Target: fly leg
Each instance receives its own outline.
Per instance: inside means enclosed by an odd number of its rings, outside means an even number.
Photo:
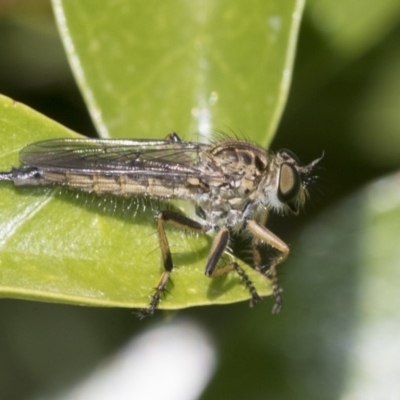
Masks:
[[[257,244],[264,243],[269,245],[280,252],[279,256],[273,259],[269,266],[268,272],[266,274],[272,280],[272,288],[275,299],[275,303],[272,310],[273,315],[279,313],[282,307],[282,302],[281,289],[278,282],[277,271],[277,266],[285,260],[289,253],[289,246],[265,227],[253,220],[251,220],[247,223],[247,227],[254,236],[256,240],[254,247],[254,255],[255,269],[261,273],[263,273],[261,267],[261,257]]]
[[[139,310],[139,317],[143,318],[152,315],[158,306],[162,296],[166,289],[166,287],[173,269],[173,263],[170,248],[164,227],[165,222],[170,223],[180,228],[191,231],[198,232],[203,232],[207,231],[208,227],[197,222],[178,213],[171,211],[160,211],[157,216],[157,228],[159,239],[162,258],[162,262],[164,270],[152,296],[148,308],[146,309]]]
[[[208,257],[205,269],[205,275],[208,277],[216,277],[229,272],[235,270],[241,278],[242,282],[249,292],[252,298],[251,301],[251,306],[258,302],[262,300],[258,294],[252,282],[244,270],[240,267],[238,263],[232,262],[219,269],[216,269],[218,263],[225,251],[229,243],[229,230],[225,227],[220,230],[216,236],[214,240],[210,251]]]

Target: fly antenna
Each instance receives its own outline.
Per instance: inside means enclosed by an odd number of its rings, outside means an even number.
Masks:
[[[309,164],[305,166],[299,168],[299,169],[302,173],[309,174],[319,162],[323,159],[325,155],[325,151],[323,149],[322,155],[318,158],[313,161]]]

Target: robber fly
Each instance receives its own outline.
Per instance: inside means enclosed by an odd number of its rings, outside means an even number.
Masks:
[[[20,160],[23,165],[6,172],[0,172],[0,180],[12,181],[16,186],[56,185],[102,195],[107,194],[128,197],[142,196],[161,199],[183,199],[194,204],[199,222],[171,210],[162,210],[157,213],[157,228],[162,258],[163,271],[147,308],[139,311],[142,317],[153,314],[159,304],[173,269],[173,260],[164,227],[165,222],[186,230],[203,233],[213,230],[215,235],[205,266],[205,276],[213,277],[235,270],[251,296],[251,306],[261,300],[254,285],[243,269],[235,261],[217,269],[220,259],[228,249],[231,233],[244,228],[253,238],[254,268],[271,281],[275,302],[272,312],[278,314],[282,305],[281,290],[278,283],[277,266],[289,255],[289,246],[264,226],[269,209],[280,213],[289,212],[296,214],[305,203],[311,171],[322,157],[302,167],[295,155],[286,149],[274,154],[244,140],[226,138],[211,144],[182,141],[176,133],[171,133],[163,140],[77,139],[59,139],[37,142],[24,147],[20,153]],[[277,250],[277,256],[262,266],[261,245],[266,244]]]

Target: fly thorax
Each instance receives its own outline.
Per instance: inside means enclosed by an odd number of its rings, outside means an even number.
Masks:
[[[215,210],[208,214],[207,218],[207,222],[211,227],[216,228],[221,228],[226,227],[230,228],[239,227],[244,223],[243,212],[238,210],[231,210],[227,212],[223,211],[217,211]]]
[[[243,213],[242,211],[236,210],[232,210],[227,214],[226,219],[226,226],[231,227],[231,228],[234,227],[242,226],[244,222]]]

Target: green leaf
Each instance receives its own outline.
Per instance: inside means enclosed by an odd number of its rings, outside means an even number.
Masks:
[[[153,287],[157,284],[162,271],[161,258],[156,230],[154,205],[136,201],[93,196],[72,192],[66,192],[51,188],[17,188],[8,182],[1,182],[0,211],[0,296],[90,305],[134,307],[146,307]],[[250,296],[234,273],[211,280],[204,276],[204,263],[211,244],[210,237],[188,235],[166,228],[176,268],[172,276],[173,286],[167,286],[170,292],[162,303],[160,308],[175,309],[194,305],[228,303],[246,299]],[[53,138],[78,136],[67,129],[28,108],[0,95],[0,134],[3,152],[0,161],[0,170],[5,171],[18,164],[18,152],[25,145],[34,141]],[[271,294],[270,283],[253,271],[248,271],[261,295]]]
[[[72,68],[99,134],[104,137],[144,137],[161,138],[174,129],[186,139],[200,134],[203,141],[211,138],[214,131],[236,132],[264,145],[271,141],[287,97],[292,72],[295,47],[304,0],[234,2],[226,0],[201,0],[156,2],[110,1],[99,3],[95,0],[53,0],[56,18]]]
[[[234,129],[261,143],[271,139],[286,99],[290,80],[296,36],[304,1],[268,3],[256,1],[250,6],[224,2],[158,3],[156,10],[150,2],[110,1],[101,5],[93,0],[77,1],[53,0],[55,14],[71,65],[101,136],[124,137],[132,136],[162,138],[171,130],[177,130],[187,136],[194,132],[209,137],[214,129]],[[1,292],[3,296],[92,305],[138,307],[147,307],[153,286],[157,285],[162,269],[154,215],[159,206],[137,200],[100,197],[45,188],[15,188],[10,183],[2,182],[0,205]],[[204,276],[205,261],[213,239],[206,236],[189,235],[169,228],[167,234],[173,254],[175,268],[172,278],[174,285],[160,307],[166,309],[175,309],[194,305],[228,303],[248,299],[249,295],[236,275],[232,274],[211,280]],[[7,98],[1,98],[0,109],[4,147],[0,168],[7,170],[18,163],[18,151],[29,142],[50,138],[71,136],[71,132]],[[261,295],[271,294],[270,282],[247,267],[250,277]],[[187,205],[174,204],[186,211]]]

